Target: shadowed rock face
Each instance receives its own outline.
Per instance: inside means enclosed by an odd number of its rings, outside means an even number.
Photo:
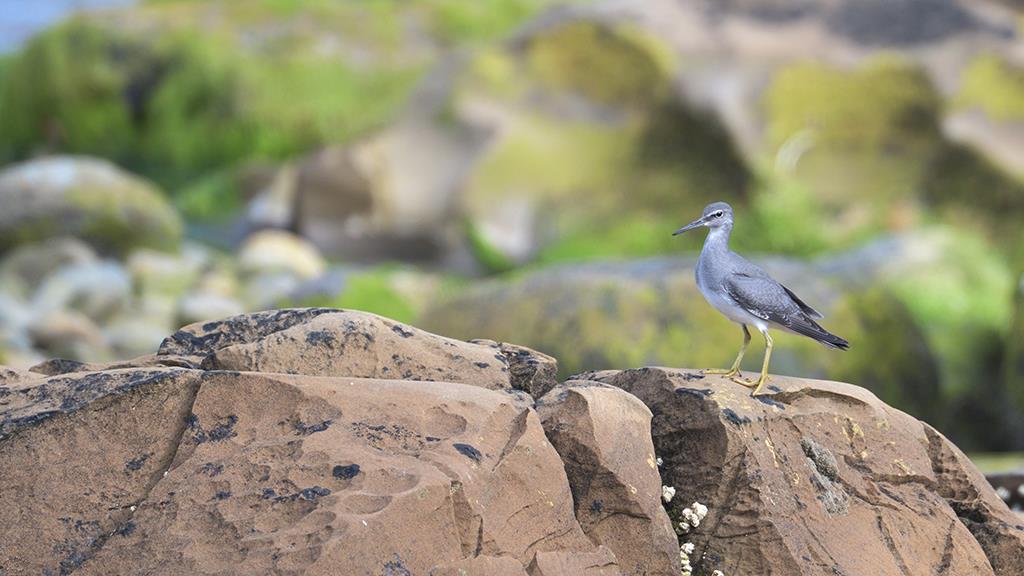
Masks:
[[[166,339],[158,354],[107,366],[52,360],[25,372],[0,368],[0,566],[7,573],[80,574],[475,574],[522,576],[679,574],[679,546],[668,519],[695,500],[708,505],[711,514],[686,537],[697,546],[698,569],[733,574],[1019,574],[1024,572],[1024,528],[958,449],[927,425],[889,407],[860,387],[775,377],[769,398],[753,399],[737,384],[691,372],[659,368],[591,373],[553,389],[554,360],[526,348],[487,341],[458,342],[369,314],[323,309],[266,311],[186,328]],[[411,367],[408,376],[381,378],[396,356]],[[666,514],[659,501],[662,483],[678,490]],[[494,360],[487,368],[474,363],[486,356]],[[654,450],[665,462],[660,477]]]
[[[620,389],[592,382],[570,381],[557,387],[537,401],[537,408],[548,436],[564,462],[572,490],[577,516],[585,533],[593,540],[610,548],[623,571],[628,574],[676,576],[680,573],[679,545],[670,520],[662,505],[662,486],[650,433],[651,412],[635,397]]]
[[[652,424],[654,447],[665,460],[662,480],[680,491],[675,500],[680,507],[699,500],[711,510],[705,522],[690,536],[696,547],[697,569],[720,569],[727,574],[1019,574],[1024,568],[1024,524],[1010,512],[964,455],[930,426],[887,406],[863,388],[830,382],[774,377],[769,396],[753,399],[746,388],[717,377],[703,377],[700,372],[657,368],[591,373],[579,377],[617,386],[642,399],[655,415]]]

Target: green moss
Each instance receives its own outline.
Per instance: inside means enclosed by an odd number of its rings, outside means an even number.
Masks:
[[[530,71],[545,84],[553,88],[575,92],[596,102],[615,105],[635,105],[644,106],[662,100],[670,90],[671,70],[669,51],[659,46],[653,38],[625,27],[614,27],[599,23],[576,21],[540,33],[530,39],[527,57]]]
[[[818,64],[802,64],[783,69],[774,79],[765,96],[768,120],[768,132],[773,145],[780,146],[795,135],[806,130],[812,131],[815,146],[842,149],[865,149],[879,152],[907,151],[930,146],[939,136],[938,120],[941,110],[941,99],[923,71],[911,64],[890,58],[877,59],[857,70],[841,70]]]
[[[825,226],[827,220],[826,213],[818,198],[799,182],[776,177],[763,177],[752,198],[749,213],[742,215],[741,223],[734,231],[732,243],[737,250],[803,256],[811,256],[837,247],[842,241]]]
[[[1010,330],[1007,339],[1005,370],[1005,379],[1016,401],[1018,407],[1024,408],[1024,271],[1017,274],[1017,288],[1014,292],[1013,303],[1013,312]]]
[[[925,198],[931,203],[938,206],[953,206],[958,210],[966,210],[985,216],[994,223],[1005,222],[1012,228],[1018,228],[1019,219],[1024,213],[1024,181],[1006,173],[975,151],[965,146],[954,144],[947,144],[939,151],[923,185]]]
[[[643,264],[624,264],[617,273],[614,267],[582,268],[569,267],[535,272],[517,279],[474,288],[426,311],[420,321],[425,328],[460,338],[483,337],[520,343],[558,357],[562,376],[585,370],[658,365],[693,367],[724,367],[731,363],[741,342],[740,330],[703,301],[692,279],[692,269],[671,261],[654,260]],[[936,413],[932,403],[939,388],[936,365],[914,319],[892,293],[879,288],[879,294],[843,296],[834,302],[813,302],[829,315],[828,327],[854,342],[854,350],[847,354],[826,351],[820,345],[805,338],[778,333],[772,373],[843,379],[875,389],[882,395],[892,397],[919,412]],[[764,343],[757,336],[744,363],[744,369],[759,371]]]
[[[114,192],[108,189],[77,188],[68,191],[65,199],[71,209],[81,215],[75,235],[84,239],[104,252],[122,255],[135,248],[145,247],[168,251],[176,249],[183,233],[183,225],[177,214],[156,191],[143,185],[129,190]]]
[[[503,253],[488,243],[488,242],[471,221],[467,221],[464,226],[466,236],[471,252],[478,263],[489,273],[498,273],[507,272],[515,268],[516,264]]]
[[[184,186],[175,194],[175,204],[184,216],[190,219],[209,221],[222,219],[238,213],[242,206],[241,192],[237,178],[233,170],[225,169],[203,176]]]
[[[336,59],[318,56],[296,49],[264,54],[243,48],[231,34],[205,33],[180,26],[150,37],[113,30],[85,20],[73,20],[39,35],[11,64],[0,92],[0,162],[24,158],[43,142],[58,150],[104,156],[159,181],[172,188],[214,168],[252,157],[285,157],[324,143],[343,142],[384,122],[400,107],[420,73],[420,69],[385,64],[362,71]]]
[[[528,117],[518,122],[503,140],[481,160],[470,182],[472,201],[489,204],[491,198],[511,194],[544,199],[551,203],[574,202],[584,196],[590,204],[587,209],[611,209],[614,205],[607,196],[621,189],[624,168],[630,160],[630,137],[621,130],[582,123],[563,123]]]
[[[705,203],[722,198],[742,204],[750,174],[727,136],[703,125],[700,116],[679,111],[670,113],[660,106],[650,117],[639,117],[619,127],[556,121],[537,116],[524,116],[481,161],[465,194],[472,212],[485,213],[493,208],[495,198],[511,196],[528,199],[536,204],[541,228],[558,231],[541,239],[544,245],[538,258],[544,262],[589,259],[603,255],[614,257],[646,256],[699,246],[696,237],[671,238],[671,232],[697,215]]]
[[[713,201],[726,200],[735,202],[745,200],[751,181],[751,174],[742,155],[728,131],[715,114],[709,111],[695,108],[675,100],[669,100],[658,104],[646,113],[642,121],[633,153],[628,185],[636,204],[658,211],[675,208],[701,207]]]
[[[357,309],[378,314],[401,322],[412,323],[415,319],[415,312],[412,307],[390,284],[386,276],[374,274],[368,274],[350,279],[344,291],[336,301],[336,306],[340,308]]]
[[[449,43],[476,42],[498,39],[506,36],[521,24],[544,8],[552,4],[551,0],[487,0],[471,2],[460,0],[429,0],[423,4],[431,16],[431,21],[438,37]]]
[[[1024,68],[1018,67],[995,55],[988,55],[975,59],[964,73],[960,91],[956,100],[958,104],[966,106],[978,106],[993,118],[1000,120],[1017,120],[1024,119]]]
[[[372,70],[361,70],[330,60],[281,58],[248,68],[245,78],[247,98],[245,104],[251,111],[252,144],[257,155],[281,157],[325,143],[346,141],[384,123],[400,108],[421,74],[420,69],[400,69],[376,68]]]
[[[937,361],[918,322],[903,303],[889,291],[876,287],[853,296],[841,304],[827,322],[832,329],[846,337],[852,344],[850,353],[837,353],[831,358],[830,377],[840,381],[849,382],[870,389],[886,403],[901,408],[941,429],[945,427],[947,416],[945,412],[948,399],[942,392]],[[918,359],[914,362],[906,361],[910,358]]]
[[[31,42],[7,67],[0,99],[0,161],[7,161],[27,155],[39,146],[59,142],[64,149],[71,151],[88,151],[107,156],[120,152],[133,133],[130,110],[121,99],[126,87],[123,77],[131,71],[140,69],[146,57],[136,46],[108,37],[101,31],[78,20],[74,20],[67,24],[43,33]],[[120,60],[109,59],[108,54],[115,51],[124,55]]]
[[[917,324],[921,326],[941,366],[943,385],[951,396],[963,395],[982,377],[998,378],[997,371],[989,364],[1009,328],[1013,279],[1005,261],[982,239],[969,234],[951,233],[932,246],[942,252],[942,259],[933,266],[909,268],[887,283],[909,309]]]
[[[481,92],[490,96],[509,101],[517,101],[523,99],[529,91],[529,85],[523,81],[521,68],[513,57],[507,52],[499,48],[481,49],[473,58],[465,76],[459,80],[459,90],[463,93]]]
[[[681,225],[681,221],[669,217],[641,213],[637,214],[626,214],[605,226],[594,229],[580,228],[544,248],[537,257],[538,264],[606,259],[620,259],[644,257],[698,247],[700,239],[696,236],[680,238],[671,236],[671,232]]]

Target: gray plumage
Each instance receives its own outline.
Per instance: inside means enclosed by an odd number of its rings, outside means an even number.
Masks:
[[[717,202],[706,206],[700,219],[674,232],[678,234],[703,225],[710,229],[699,258],[695,273],[697,285],[707,301],[729,319],[744,326],[753,325],[765,335],[770,326],[809,337],[829,347],[846,350],[849,346],[846,340],[828,332],[814,320],[823,318],[820,313],[800,299],[795,293],[772,278],[762,269],[729,249],[728,244],[733,225],[733,211],[727,203]]]

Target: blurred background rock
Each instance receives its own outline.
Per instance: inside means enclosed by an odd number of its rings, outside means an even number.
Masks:
[[[976,451],[1024,451],[1024,3],[1008,0],[362,0],[0,0],[0,362],[21,368],[53,356],[98,362],[144,354],[179,325],[273,306],[324,305],[364,309],[460,338],[492,338],[532,346],[560,358],[562,372],[653,364],[701,367],[727,364],[740,334],[698,298],[691,270],[701,238],[668,235],[712,199],[731,201],[740,215],[733,246],[756,257],[827,314],[827,325],[852,341],[852,351],[840,355],[783,334],[774,368],[781,373],[842,380],[867,386],[885,400],[933,423],[961,446]]]

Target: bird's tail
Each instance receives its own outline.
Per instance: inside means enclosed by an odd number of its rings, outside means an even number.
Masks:
[[[819,342],[829,348],[843,350],[849,350],[849,342],[843,338],[829,332],[804,313],[801,319],[788,327],[793,331],[811,338]]]

